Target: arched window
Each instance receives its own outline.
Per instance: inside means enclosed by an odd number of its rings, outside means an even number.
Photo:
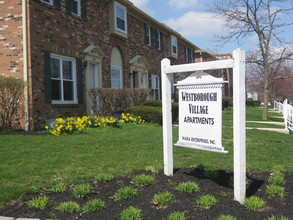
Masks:
[[[119,49],[116,47],[114,47],[112,51],[111,58],[111,88],[123,88],[123,74],[122,58]]]

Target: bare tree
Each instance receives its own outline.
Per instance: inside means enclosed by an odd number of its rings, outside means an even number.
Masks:
[[[270,73],[270,69],[272,65],[281,64],[284,59],[291,59],[293,54],[291,48],[284,46],[287,43],[281,38],[281,34],[285,29],[285,28],[293,24],[293,20],[291,19],[285,22],[280,19],[282,15],[293,12],[293,8],[292,1],[286,0],[221,0],[214,2],[210,7],[212,12],[213,12],[225,19],[225,23],[228,30],[224,35],[220,36],[221,41],[225,43],[233,41],[239,41],[245,39],[249,36],[256,34],[258,41],[258,49],[252,53],[250,53],[247,60],[251,63],[255,63],[261,67],[263,76],[264,102],[263,114],[262,116],[263,120],[267,120],[268,114],[268,106],[269,88],[270,84],[273,80]],[[277,56],[274,49],[276,47],[281,48]]]
[[[270,80],[268,89],[269,91],[269,95],[268,100],[272,103],[277,98],[282,100],[287,99],[291,102],[293,101],[293,66],[292,62],[287,62],[284,60],[281,64],[279,63],[270,66],[269,73],[269,80]],[[264,85],[264,78],[263,71],[262,67],[255,64],[250,64],[246,70],[246,87],[248,92],[256,92],[263,97]]]

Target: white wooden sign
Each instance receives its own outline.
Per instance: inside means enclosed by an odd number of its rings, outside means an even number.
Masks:
[[[222,87],[225,82],[222,78],[216,78],[204,72],[199,73],[194,73],[184,80],[178,82],[177,86],[179,98],[179,139],[175,146],[222,153],[228,153],[222,145]]]
[[[171,74],[188,72],[233,68],[233,138],[234,146],[233,144],[234,168],[234,198],[241,203],[243,203],[245,198],[246,188],[246,141],[245,118],[245,52],[241,49],[237,49],[233,51],[233,59],[187,64],[170,66],[170,60],[164,58],[161,62],[162,92],[162,104],[163,126],[164,171],[167,176],[173,175],[173,142],[171,108],[171,86],[172,78]],[[203,139],[214,140],[218,149],[222,150],[220,142],[216,142],[216,138],[210,138],[201,138]],[[202,108],[201,113],[205,111],[211,112],[212,111],[208,104],[204,104],[201,106],[209,106],[206,108]],[[184,111],[188,113],[188,106]],[[194,112],[198,111],[196,106]],[[183,137],[179,141],[183,142]],[[200,133],[200,131],[196,131],[196,133]],[[187,142],[188,138],[184,142]],[[192,93],[197,93],[196,91]]]

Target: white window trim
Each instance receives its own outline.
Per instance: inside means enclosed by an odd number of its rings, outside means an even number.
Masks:
[[[115,1],[114,6],[114,12],[115,28],[116,30],[124,33],[127,34],[127,8],[119,3]],[[125,24],[125,30],[123,30],[117,27],[117,19],[116,10],[116,6],[117,6],[124,10]]]
[[[63,74],[62,69],[61,67],[60,78],[62,83],[61,84],[61,99],[63,100],[52,100],[51,104],[77,104],[77,91],[76,74],[76,59],[71,57],[68,57],[60,55],[55,54],[51,54],[50,58],[52,58],[64,60],[72,62],[72,68],[73,92],[73,99],[72,101],[68,101],[64,100],[63,87]],[[51,77],[51,81],[53,79],[55,79]]]
[[[171,46],[172,55],[173,55],[177,56],[178,54],[178,49],[177,36],[176,38],[173,34],[171,37],[171,44],[172,48]],[[176,48],[176,53],[173,52],[173,46],[177,47]],[[176,40],[176,44],[173,44],[173,40]]]
[[[53,0],[49,0],[49,2],[44,1],[46,0],[41,0],[41,2],[51,5],[53,5]]]
[[[111,74],[112,74],[112,69],[115,69],[120,71],[120,87],[118,88],[123,88],[123,76],[122,78],[123,72],[122,67],[111,65]],[[111,84],[111,88],[113,88],[112,85],[112,81]],[[111,75],[111,79],[112,79],[112,75]]]
[[[81,16],[81,0],[73,0],[77,2],[77,14],[71,11],[72,14],[79,16]]]

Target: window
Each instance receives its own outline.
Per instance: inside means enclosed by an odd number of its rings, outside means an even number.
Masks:
[[[87,0],[66,0],[66,12],[69,14],[73,14],[82,17],[86,22],[87,18]]]
[[[126,7],[116,2],[115,3],[115,29],[124,33],[127,33],[127,18]]]
[[[152,74],[151,77],[152,92],[151,96],[152,95],[154,100],[160,100],[160,87],[159,76]]]
[[[123,88],[122,79],[122,69],[119,67],[112,66],[111,69],[111,88]]]
[[[161,47],[160,32],[156,30],[155,31],[155,45],[156,49],[160,50],[161,48]]]
[[[177,56],[178,53],[177,48],[177,38],[176,37],[172,35],[171,38],[171,43],[172,49],[171,47],[172,52],[172,56],[173,55]]]
[[[53,0],[41,0],[41,2],[43,2],[47,3],[51,5],[53,5]]]
[[[50,61],[51,81],[51,92],[52,104],[67,103],[75,103],[76,101],[76,64],[75,59],[67,57],[60,56],[58,55],[51,55]]]
[[[185,47],[185,61],[187,62],[194,63],[194,54],[193,50],[187,47]]]
[[[72,9],[71,12],[76,15],[80,16],[81,13],[79,12],[81,11],[80,8],[81,8],[80,5],[80,0],[71,0],[71,6],[72,4],[71,9]]]
[[[151,30],[149,25],[145,24],[145,44],[148,46],[152,45],[151,44]]]

